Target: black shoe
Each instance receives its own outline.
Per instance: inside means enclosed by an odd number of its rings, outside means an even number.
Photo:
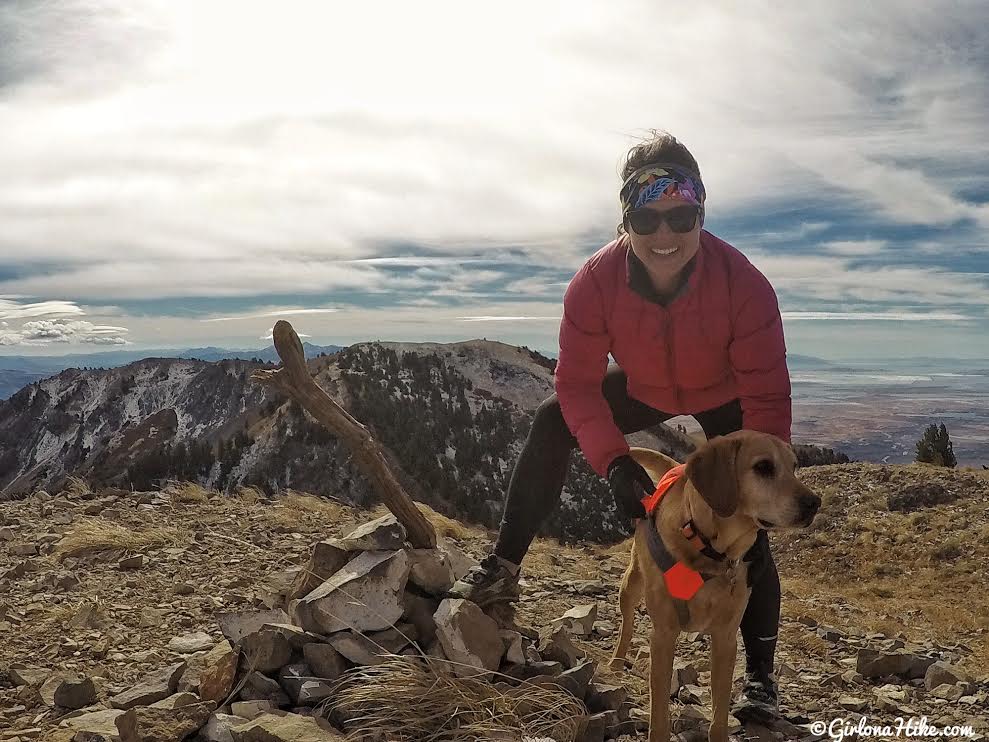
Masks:
[[[779,707],[776,677],[770,672],[750,672],[745,673],[745,680],[742,693],[738,701],[732,709],[732,714],[741,721],[753,721],[779,719]]]
[[[520,574],[512,572],[495,554],[490,554],[452,586],[446,597],[467,599],[482,607],[494,602],[516,600],[520,594],[518,582]]]

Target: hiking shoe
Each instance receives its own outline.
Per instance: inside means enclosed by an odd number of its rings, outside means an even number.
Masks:
[[[510,601],[518,598],[520,594],[518,573],[513,573],[504,562],[494,554],[490,554],[452,586],[446,597],[467,599],[480,606],[499,601]]]
[[[764,672],[746,672],[742,694],[732,710],[732,714],[741,721],[745,720],[774,719],[779,717],[779,707],[776,680],[772,673]]]

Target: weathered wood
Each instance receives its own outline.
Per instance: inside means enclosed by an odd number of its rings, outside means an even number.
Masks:
[[[293,399],[323,425],[333,432],[351,451],[361,471],[370,479],[383,502],[405,528],[410,542],[415,548],[432,548],[436,546],[436,535],[431,523],[425,518],[393,474],[380,448],[366,427],[333,401],[311,376],[306,363],[302,343],[289,322],[280,319],[275,325],[273,331],[274,345],[283,365],[280,369],[255,371],[250,378],[259,382],[278,389]]]

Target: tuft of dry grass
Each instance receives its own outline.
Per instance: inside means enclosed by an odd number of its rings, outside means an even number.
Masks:
[[[435,511],[427,505],[422,503],[416,502],[416,506],[433,526],[439,536],[461,540],[466,540],[473,535],[472,531],[461,523]]]
[[[264,497],[263,492],[254,486],[239,486],[234,494],[234,497],[248,505],[254,505],[261,501]]]
[[[86,555],[109,550],[136,551],[147,547],[179,543],[184,540],[182,531],[175,528],[160,527],[136,531],[100,518],[85,518],[77,522],[56,545],[54,554],[60,560],[72,556]]]
[[[428,739],[432,742],[466,742],[506,733],[511,737],[519,733],[565,742],[573,740],[578,730],[579,717],[586,713],[583,704],[559,686],[523,683],[519,686],[495,685],[482,677],[458,677],[453,670],[454,663],[430,657],[392,656],[380,665],[353,668],[336,681],[332,700],[326,705],[346,720],[349,740],[358,740],[367,728],[383,734],[383,738],[397,742],[411,742]]]
[[[68,498],[78,498],[93,494],[91,489],[86,481],[76,476],[70,476],[63,491]]]
[[[335,500],[315,496],[288,489],[278,501],[279,506],[299,512],[311,513],[336,520],[346,515],[347,506]]]
[[[170,481],[166,489],[170,497],[170,500],[173,505],[180,504],[199,504],[206,503],[210,497],[210,492],[198,484],[191,482],[180,482]]]
[[[434,510],[426,504],[419,502],[414,502],[414,504],[433,527],[439,537],[451,538],[463,541],[478,536],[477,531]],[[377,518],[385,515],[390,512],[384,505],[377,505],[369,512],[370,518]]]

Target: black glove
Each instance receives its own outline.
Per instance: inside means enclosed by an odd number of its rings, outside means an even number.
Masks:
[[[656,490],[651,478],[644,468],[628,455],[618,456],[609,466],[607,479],[618,511],[623,520],[647,517],[641,499]]]

